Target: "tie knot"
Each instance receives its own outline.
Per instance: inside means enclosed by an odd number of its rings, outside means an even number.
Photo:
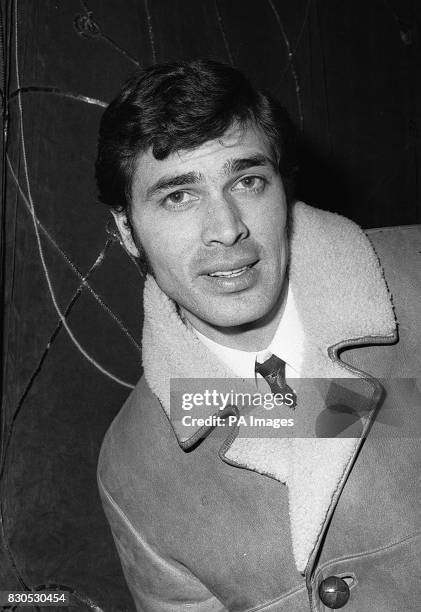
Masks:
[[[272,356],[262,363],[255,362],[255,371],[261,375],[267,382],[273,394],[284,394],[282,395],[290,394],[293,400],[291,408],[295,408],[296,402],[296,394],[286,382],[285,377],[285,362],[274,354]]]
[[[285,373],[285,362],[274,354],[270,355],[272,356],[262,363],[256,362],[255,367],[255,371],[265,378],[268,377],[279,376],[284,379]]]

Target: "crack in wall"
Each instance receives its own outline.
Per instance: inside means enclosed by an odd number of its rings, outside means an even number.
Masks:
[[[226,34],[225,29],[220,11],[218,3],[218,0],[214,0],[214,4],[217,17],[218,26],[220,30],[229,61],[232,66],[234,65],[234,60]]]
[[[15,426],[23,408],[24,403],[41,371],[47,357],[59,333],[63,327],[63,319],[60,318],[45,347],[35,368],[31,374],[11,419],[7,432],[0,467],[0,514],[1,538],[10,563],[19,582],[28,591],[35,589],[26,584],[18,567],[7,537],[6,528],[7,517],[3,502],[5,498],[5,483],[8,452],[13,435]],[[64,317],[68,317],[86,285],[85,281],[91,276],[94,271],[98,269],[104,260],[106,252],[112,242],[113,241],[109,238],[91,266],[77,289],[71,298],[63,313]],[[102,610],[97,607],[93,609]]]
[[[140,65],[139,61],[120,45],[110,37],[103,32],[102,28],[94,18],[94,14],[89,8],[87,4],[84,0],[81,0],[82,7],[85,12],[85,15],[77,14],[73,21],[74,28],[77,34],[84,38],[101,39],[132,63],[139,67]]]
[[[42,353],[38,362],[29,378],[21,397],[17,404],[17,408],[13,414],[6,439],[3,455],[2,464],[0,471],[0,480],[2,476],[7,452],[13,431],[13,427],[25,401],[41,370],[47,356],[57,337],[63,326],[63,319],[59,319]],[[69,301],[63,313],[64,318],[67,318],[71,312],[73,307],[81,295],[83,290],[86,286],[85,282],[97,268],[101,265],[104,260],[106,251],[112,242],[109,238],[106,243],[93,263],[82,281]]]
[[[79,351],[91,365],[108,377],[123,386],[131,389],[135,386],[119,378],[107,370],[86,351],[74,334],[67,322],[60,309],[48,269],[42,244],[31,189],[31,182],[29,176],[29,168],[27,159],[23,117],[22,96],[18,93],[18,132],[20,137],[21,151],[28,203],[33,225],[40,260],[50,296],[53,305],[66,330],[69,337]],[[14,56],[16,85],[18,90],[21,89],[19,59],[18,28],[17,17],[17,6],[18,0],[15,0],[16,9],[14,19]]]
[[[284,41],[287,50],[288,60],[288,67],[294,80],[298,115],[300,128],[301,132],[303,130],[304,120],[301,97],[300,85],[297,72],[293,60],[293,51],[292,53],[290,42],[278,12],[272,0],[267,0],[270,6],[280,29],[282,37]]]
[[[21,94],[35,93],[44,94],[51,94],[67,98],[73,99],[73,100],[99,106],[104,108],[108,108],[108,103],[98,99],[75,93],[68,91],[62,90],[56,87],[42,86],[27,86],[14,90],[9,97],[9,101]]]
[[[144,0],[144,6],[147,18],[148,32],[152,55],[152,59],[153,63],[156,63],[157,57],[155,43],[155,39],[152,21],[152,17],[150,12],[148,0]]]
[[[308,0],[306,7],[304,16],[302,24],[300,30],[293,48],[291,52],[291,58],[294,58],[299,47],[304,33],[305,28],[307,24],[312,0]],[[286,74],[290,67],[290,60],[288,60],[287,64],[284,69],[281,76],[282,78]]]
[[[141,355],[141,347],[121,320],[102,299],[86,280],[86,275],[83,275],[82,273],[72,261],[68,255],[64,252],[38,218],[36,216],[36,222],[41,231],[50,243],[58,252],[81,281],[97,302],[103,309],[114,321],[120,329]],[[11,164],[10,158],[7,155],[8,166],[9,170],[16,185],[20,195],[28,211],[30,212],[30,204],[24,193],[22,188]],[[114,241],[116,241],[116,237],[108,232]]]

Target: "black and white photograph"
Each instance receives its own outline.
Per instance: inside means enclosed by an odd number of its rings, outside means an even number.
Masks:
[[[421,604],[421,47],[421,2],[411,0],[0,0],[1,187],[2,397],[0,416],[0,610],[74,610],[103,612],[419,612]]]

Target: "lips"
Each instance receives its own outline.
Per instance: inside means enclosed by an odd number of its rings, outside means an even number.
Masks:
[[[220,271],[208,274],[210,275],[208,276],[217,277],[223,277],[227,278],[237,276],[239,275],[249,268],[251,266],[244,266],[244,267],[227,271]]]
[[[258,264],[260,260],[254,256],[251,258],[249,254],[247,257],[238,258],[230,262],[225,261],[218,263],[212,262],[212,269],[209,265],[208,269],[203,270],[200,276],[201,282],[205,283],[206,290],[211,295],[225,295],[236,294],[250,290],[258,283],[261,276],[261,271]]]
[[[219,278],[228,278],[238,276],[245,272],[248,269],[252,268],[258,261],[257,259],[243,258],[245,259],[237,260],[234,262],[226,262],[218,264],[212,266],[212,269],[203,270],[202,274],[212,277]]]

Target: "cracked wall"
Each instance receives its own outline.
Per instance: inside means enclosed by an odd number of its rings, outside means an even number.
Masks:
[[[133,68],[156,62],[206,56],[239,66],[259,86],[267,88],[284,101],[299,131],[301,168],[297,194],[311,204],[342,213],[369,227],[421,222],[419,174],[419,35],[420,5],[413,0],[324,2],[317,0],[123,0],[1,0],[2,97],[6,138],[2,177],[3,194],[2,225],[4,266],[2,451],[1,458],[1,516],[0,589],[36,588],[48,584],[68,585],[81,609],[133,610],[96,491],[95,470],[99,446],[106,429],[141,373],[141,283],[137,268],[121,249],[110,224],[107,211],[97,202],[93,174],[97,131],[101,113]]]

